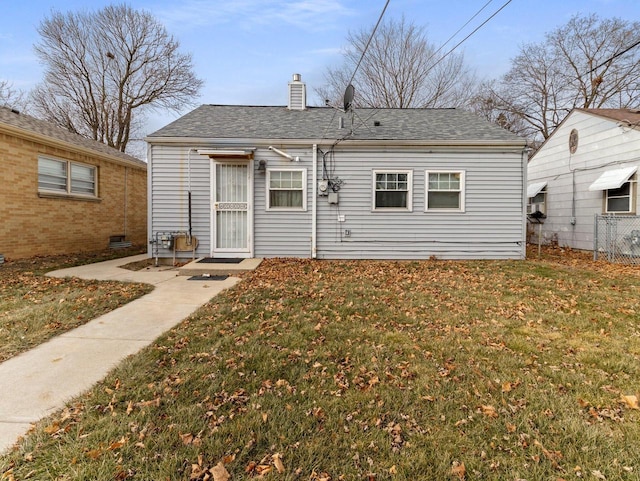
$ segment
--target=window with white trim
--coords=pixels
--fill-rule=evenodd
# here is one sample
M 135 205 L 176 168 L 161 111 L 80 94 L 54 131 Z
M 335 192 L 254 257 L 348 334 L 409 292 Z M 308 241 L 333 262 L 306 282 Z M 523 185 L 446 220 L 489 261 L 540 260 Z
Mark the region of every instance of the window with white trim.
M 547 192 L 545 187 L 533 197 L 528 197 L 527 214 L 533 214 L 539 212 L 546 215 L 546 196 Z
M 426 194 L 425 205 L 425 211 L 453 211 L 464 212 L 465 208 L 465 171 L 425 171 L 425 190 Z
M 89 165 L 55 159 L 40 157 L 38 160 L 38 187 L 39 191 L 53 193 L 97 197 L 97 167 Z
M 388 210 L 401 210 L 412 211 L 412 180 L 413 172 L 410 170 L 403 171 L 389 170 L 373 170 L 373 210 L 377 211 Z
M 612 189 L 608 189 L 604 191 L 605 199 L 605 213 L 632 213 L 635 211 L 633 202 L 634 196 L 635 174 L 631 179 L 623 184 L 620 188 Z
M 267 169 L 267 210 L 299 210 L 306 211 L 306 169 Z

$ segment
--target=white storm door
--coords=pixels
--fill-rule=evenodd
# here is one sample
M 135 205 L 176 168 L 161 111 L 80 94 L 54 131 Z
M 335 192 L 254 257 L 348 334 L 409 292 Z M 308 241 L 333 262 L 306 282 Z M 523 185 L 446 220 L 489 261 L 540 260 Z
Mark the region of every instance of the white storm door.
M 212 235 L 212 257 L 221 256 L 241 258 L 251 256 L 251 238 L 250 191 L 251 187 L 249 163 L 214 162 L 212 189 L 213 206 L 212 219 L 213 230 Z

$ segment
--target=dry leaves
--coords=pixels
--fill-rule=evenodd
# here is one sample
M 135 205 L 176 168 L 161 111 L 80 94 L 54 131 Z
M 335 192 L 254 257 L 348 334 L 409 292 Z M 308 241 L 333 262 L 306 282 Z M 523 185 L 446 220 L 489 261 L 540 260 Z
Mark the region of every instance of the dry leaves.
M 640 409 L 640 407 L 638 401 L 638 397 L 635 395 L 621 395 L 621 398 L 623 402 L 626 406 L 627 407 L 631 409 L 636 410 Z

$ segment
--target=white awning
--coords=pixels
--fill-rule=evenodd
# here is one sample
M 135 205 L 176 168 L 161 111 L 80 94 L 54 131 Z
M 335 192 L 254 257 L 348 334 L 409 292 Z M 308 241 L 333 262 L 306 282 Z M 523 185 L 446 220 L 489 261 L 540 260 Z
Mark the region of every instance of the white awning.
M 638 166 L 632 166 L 603 172 L 596 181 L 591 184 L 588 189 L 589 191 L 593 191 L 613 189 L 617 189 L 627 182 L 632 175 L 636 172 Z
M 198 154 L 202 155 L 206 155 L 212 158 L 241 158 L 252 159 L 254 152 L 254 148 L 250 149 L 197 149 Z
M 534 197 L 540 193 L 547 185 L 547 184 L 546 180 L 545 182 L 541 182 L 528 185 L 527 192 L 527 197 L 530 198 Z

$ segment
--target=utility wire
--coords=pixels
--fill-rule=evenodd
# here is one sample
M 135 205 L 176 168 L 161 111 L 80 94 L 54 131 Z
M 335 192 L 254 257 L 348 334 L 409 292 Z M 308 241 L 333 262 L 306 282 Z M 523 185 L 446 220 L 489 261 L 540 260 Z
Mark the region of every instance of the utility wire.
M 616 54 L 611 57 L 590 70 L 581 76 L 582 77 L 583 76 L 591 73 L 620 56 L 626 53 L 630 50 L 640 45 L 640 41 L 638 41 L 624 50 Z
M 468 35 L 445 54 L 437 61 L 434 64 L 431 68 L 432 69 L 440 63 L 463 43 L 467 40 L 494 17 L 509 4 L 513 0 L 508 0 L 495 12 L 482 23 L 477 27 Z
M 348 83 L 347 86 L 351 85 L 362 62 L 366 53 L 377 30 L 383 18 L 388 6 L 389 6 L 390 0 L 386 0 L 386 2 L 381 13 L 377 22 L 370 36 L 358 62 Z M 331 120 L 325 129 L 322 138 L 324 139 L 328 130 L 335 119 L 337 113 L 335 110 Z
M 452 35 L 427 59 L 427 63 L 433 58 L 456 36 L 473 20 L 490 4 L 494 1 L 490 0 L 483 6 L 463 25 Z
M 391 0 L 387 0 L 384 7 L 374 28 L 371 34 L 363 51 L 356 67 L 348 84 L 348 85 L 352 83 L 359 68 L 374 36 L 376 31 L 380 24 L 382 20 L 388 6 Z

